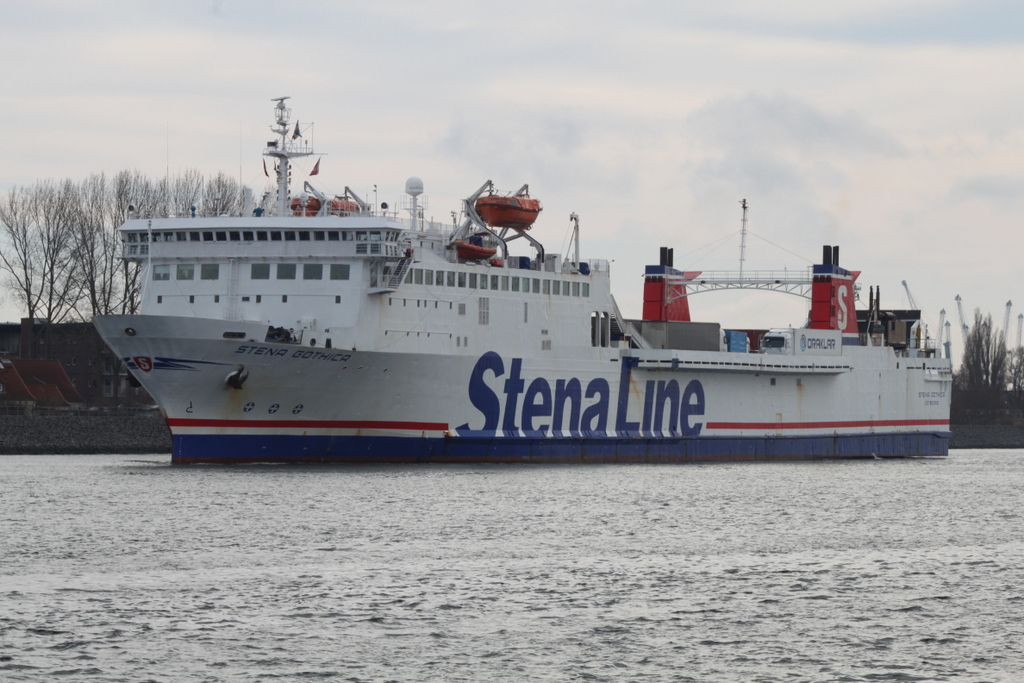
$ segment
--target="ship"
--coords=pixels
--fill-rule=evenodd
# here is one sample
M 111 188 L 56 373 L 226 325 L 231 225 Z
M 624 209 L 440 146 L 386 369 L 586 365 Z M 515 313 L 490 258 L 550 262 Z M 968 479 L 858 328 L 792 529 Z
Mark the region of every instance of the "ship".
M 102 337 L 159 405 L 173 436 L 172 464 L 657 463 L 947 456 L 952 367 L 927 336 L 918 310 L 883 310 L 875 287 L 864 305 L 858 272 L 839 266 L 839 246 L 824 245 L 821 261 L 806 271 L 732 273 L 675 269 L 672 248 L 662 247 L 657 263 L 645 267 L 642 318 L 625 318 L 612 294 L 610 260 L 580 258 L 580 218 L 571 214 L 572 239 L 564 255 L 547 251 L 537 236 L 540 205 L 526 187 L 504 196 L 490 180 L 465 199 L 449 224 L 424 219 L 422 180 L 409 178 L 400 210 L 369 203 L 349 188 L 332 197 L 307 181 L 298 194 L 289 187 L 293 160 L 313 151 L 293 135 L 288 98 L 275 98 L 273 139 L 263 149 L 276 170 L 276 186 L 258 206 L 249 190 L 239 215 L 130 215 L 119 229 L 125 260 L 138 266 L 143 284 L 138 315 L 97 316 L 94 323 Z M 690 298 L 703 292 L 746 287 L 805 297 L 810 313 L 801 327 L 733 329 L 691 318 Z

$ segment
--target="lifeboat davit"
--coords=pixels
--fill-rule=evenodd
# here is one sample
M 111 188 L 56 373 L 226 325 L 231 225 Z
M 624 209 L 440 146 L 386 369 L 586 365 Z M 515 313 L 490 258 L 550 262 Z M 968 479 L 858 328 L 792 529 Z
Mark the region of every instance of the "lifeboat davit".
M 484 260 L 489 259 L 495 255 L 498 250 L 474 244 L 461 240 L 456 240 L 455 245 L 456 251 L 458 258 L 468 260 Z
M 476 211 L 485 222 L 492 227 L 509 228 L 520 230 L 528 230 L 536 220 L 543 208 L 539 200 L 525 196 L 504 197 L 495 195 L 478 198 L 475 204 Z

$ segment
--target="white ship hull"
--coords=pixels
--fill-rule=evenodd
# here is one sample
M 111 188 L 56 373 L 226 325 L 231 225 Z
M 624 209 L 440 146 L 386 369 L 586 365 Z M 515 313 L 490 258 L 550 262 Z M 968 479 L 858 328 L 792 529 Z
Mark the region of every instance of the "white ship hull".
M 841 356 L 779 356 L 699 351 L 621 350 L 618 357 L 600 361 L 530 358 L 498 353 L 447 355 L 328 349 L 259 341 L 264 325 L 152 316 L 105 316 L 95 321 L 102 334 L 164 410 L 174 437 L 174 463 L 204 462 L 381 463 L 420 462 L 674 462 L 720 460 L 771 460 L 946 455 L 948 447 L 948 362 L 898 357 L 888 347 L 847 347 Z M 241 389 L 233 389 L 224 380 L 240 367 L 249 374 Z M 223 339 L 223 333 L 241 331 L 244 339 Z

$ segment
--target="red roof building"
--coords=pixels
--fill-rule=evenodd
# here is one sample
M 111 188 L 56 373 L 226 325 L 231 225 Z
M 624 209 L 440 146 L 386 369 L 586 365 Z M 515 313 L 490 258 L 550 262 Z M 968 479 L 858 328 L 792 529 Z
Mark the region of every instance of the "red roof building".
M 58 361 L 45 360 L 25 360 L 0 357 L 0 405 L 31 407 L 35 406 L 58 407 L 69 407 L 75 404 L 81 405 L 83 400 Z

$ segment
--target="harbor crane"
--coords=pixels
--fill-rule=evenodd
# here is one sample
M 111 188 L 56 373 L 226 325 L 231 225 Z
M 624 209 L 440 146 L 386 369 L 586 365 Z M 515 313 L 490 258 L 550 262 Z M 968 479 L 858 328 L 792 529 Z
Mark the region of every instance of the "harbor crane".
M 1007 300 L 1005 308 L 1003 329 L 1004 335 L 1004 340 L 1007 345 L 1009 345 L 1009 328 L 1012 305 L 1012 300 Z
M 946 311 L 943 307 L 940 311 L 939 321 L 937 331 L 937 342 L 940 347 L 943 345 L 945 330 L 946 315 Z
M 961 297 L 958 293 L 955 298 L 957 305 L 963 340 L 966 348 L 968 341 L 969 328 L 966 322 L 963 310 Z
M 1024 313 L 1018 315 L 1017 321 L 1016 348 L 1021 347 L 1022 341 L 1022 331 L 1024 331 Z
M 948 321 L 946 321 L 944 334 L 945 340 L 943 345 L 945 350 L 945 359 L 951 359 L 951 323 Z
M 916 301 L 912 295 L 906 280 L 903 280 L 902 283 L 907 295 L 909 305 L 912 310 L 919 310 L 919 308 Z

